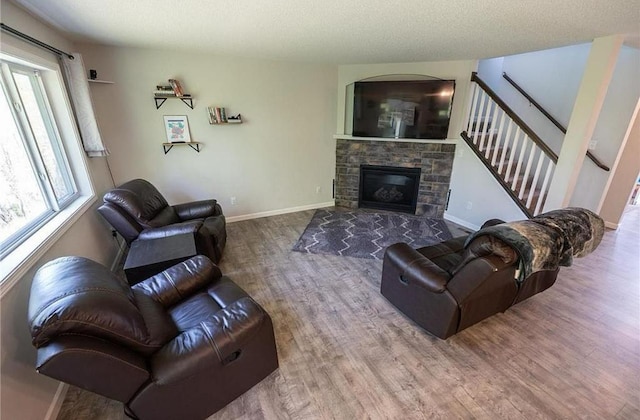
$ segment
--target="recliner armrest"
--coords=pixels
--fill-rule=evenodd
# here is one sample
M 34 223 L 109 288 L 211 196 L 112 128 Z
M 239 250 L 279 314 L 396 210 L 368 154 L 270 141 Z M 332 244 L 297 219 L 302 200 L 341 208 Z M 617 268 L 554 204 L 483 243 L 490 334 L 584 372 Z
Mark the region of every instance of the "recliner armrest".
M 415 250 L 405 243 L 399 243 L 389 246 L 385 253 L 385 264 L 393 264 L 400 275 L 400 281 L 417 285 L 433 293 L 440 293 L 445 292 L 450 275 L 430 260 Z
M 239 357 L 245 344 L 251 339 L 262 326 L 267 316 L 263 309 L 249 297 L 243 297 L 219 311 L 198 325 L 185 331 L 168 343 L 156 353 L 151 361 L 151 368 L 155 382 L 161 385 L 173 384 L 194 375 L 207 371 L 218 369 L 227 364 L 231 363 Z
M 172 206 L 181 220 L 189 220 L 193 219 L 211 217 L 219 214 L 217 203 L 216 199 L 210 199 L 208 200 L 203 200 L 180 204 Z
M 196 292 L 207 286 L 222 276 L 221 269 L 205 256 L 198 255 L 171 267 L 155 275 L 132 286 L 132 288 L 145 294 L 166 308 L 171 306 L 192 295 Z
M 161 238 L 188 233 L 197 233 L 204 223 L 198 220 L 189 221 L 153 228 L 149 228 L 141 231 L 137 239 L 144 240 Z

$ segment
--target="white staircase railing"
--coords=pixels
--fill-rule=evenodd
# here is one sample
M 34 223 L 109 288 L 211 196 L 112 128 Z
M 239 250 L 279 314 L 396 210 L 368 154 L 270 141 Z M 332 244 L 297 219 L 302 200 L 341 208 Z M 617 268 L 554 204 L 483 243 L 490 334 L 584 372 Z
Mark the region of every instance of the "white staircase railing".
M 529 218 L 540 213 L 546 198 L 557 160 L 557 156 L 474 72 L 472 78 L 472 99 L 466 129 L 461 134 L 465 140 L 523 211 Z

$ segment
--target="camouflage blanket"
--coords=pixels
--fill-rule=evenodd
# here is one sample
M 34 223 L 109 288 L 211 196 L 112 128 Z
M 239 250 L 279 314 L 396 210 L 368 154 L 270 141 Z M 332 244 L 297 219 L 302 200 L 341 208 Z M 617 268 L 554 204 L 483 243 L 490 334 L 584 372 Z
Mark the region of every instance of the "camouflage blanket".
M 470 235 L 466 242 L 465 247 L 479 236 L 488 235 L 498 239 L 510 246 L 517 252 L 520 262 L 519 282 L 523 281 L 534 272 L 545 270 L 554 270 L 561 266 L 572 266 L 573 257 L 582 257 L 592 252 L 599 245 L 604 233 L 604 221 L 596 214 L 586 209 L 580 208 L 566 208 L 548 212 L 527 220 L 505 223 L 484 228 Z

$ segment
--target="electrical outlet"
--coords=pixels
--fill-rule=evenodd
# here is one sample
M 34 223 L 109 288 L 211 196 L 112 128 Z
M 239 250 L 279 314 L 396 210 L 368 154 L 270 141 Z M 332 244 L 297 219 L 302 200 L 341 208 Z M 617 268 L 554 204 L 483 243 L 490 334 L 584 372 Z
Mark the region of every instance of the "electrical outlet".
M 588 149 L 591 150 L 595 150 L 596 147 L 598 142 L 597 140 L 591 140 L 589 143 Z
M 466 204 L 466 210 L 471 210 L 473 205 L 474 204 L 470 201 L 469 200 Z
M 322 189 L 320 186 L 316 186 L 316 194 L 320 194 L 322 190 Z
M 230 197 L 230 204 L 232 205 L 236 205 L 237 203 L 236 197 Z

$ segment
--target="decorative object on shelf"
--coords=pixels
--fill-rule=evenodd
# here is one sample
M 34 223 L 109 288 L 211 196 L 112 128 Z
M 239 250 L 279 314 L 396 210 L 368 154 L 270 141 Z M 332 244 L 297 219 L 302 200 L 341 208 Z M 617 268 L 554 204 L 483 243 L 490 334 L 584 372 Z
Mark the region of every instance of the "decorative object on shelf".
M 200 151 L 200 142 L 195 142 L 191 141 L 193 142 L 183 143 L 162 143 L 165 156 L 174 146 L 184 146 L 186 145 L 190 147 L 199 153 Z
M 233 123 L 237 124 L 242 123 L 242 119 L 241 114 L 237 114 L 236 116 L 231 116 L 227 118 L 227 123 L 231 124 Z
M 178 98 L 184 103 L 192 109 L 194 108 L 192 98 L 190 94 L 185 94 L 181 84 L 177 79 L 168 79 L 169 85 L 157 85 L 154 94 L 154 99 L 157 110 L 164 104 L 167 99 L 172 98 Z
M 109 84 L 113 84 L 115 82 L 105 80 L 101 80 L 97 79 L 97 71 L 93 69 L 89 70 L 88 82 L 93 83 Z
M 191 141 L 187 116 L 183 115 L 181 116 L 164 116 L 165 129 L 168 143 L 187 143 Z
M 208 111 L 209 123 L 213 125 L 218 124 L 225 124 L 236 123 L 234 124 L 242 123 L 241 114 L 237 114 L 236 116 L 232 116 L 226 117 L 226 109 L 222 107 L 208 107 L 207 109 Z

